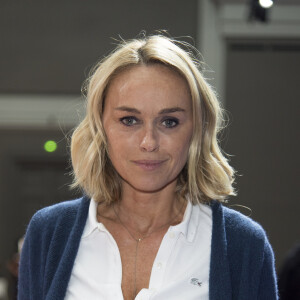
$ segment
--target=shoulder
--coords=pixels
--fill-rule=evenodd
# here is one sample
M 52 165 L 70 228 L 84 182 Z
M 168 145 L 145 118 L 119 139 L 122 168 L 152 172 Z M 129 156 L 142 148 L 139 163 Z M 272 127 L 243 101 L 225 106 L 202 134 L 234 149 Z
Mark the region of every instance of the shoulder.
M 242 237 L 244 236 L 248 238 L 251 238 L 261 240 L 265 240 L 266 238 L 266 233 L 262 226 L 257 222 L 250 218 L 232 209 L 227 207 L 223 207 L 224 218 L 225 224 L 227 231 L 228 231 L 233 234 L 235 233 Z
M 43 220 L 47 220 L 53 218 L 58 217 L 62 214 L 76 213 L 81 205 L 84 200 L 85 202 L 85 197 L 73 200 L 71 200 L 59 203 L 43 208 L 35 213 L 33 217 L 34 220 L 38 220 L 42 219 Z
M 80 240 L 81 235 L 86 221 L 90 200 L 85 197 L 79 199 L 64 202 L 47 207 L 40 210 L 32 217 L 27 229 L 21 254 L 19 280 L 20 299 L 30 299 L 29 293 L 32 293 L 32 299 L 41 299 L 43 294 L 49 289 L 54 279 L 54 275 L 61 274 L 69 274 L 72 264 L 68 264 L 76 255 Z
M 268 241 L 266 233 L 262 226 L 251 218 L 246 216 L 235 210 L 225 206 L 218 202 L 212 202 L 212 209 L 214 217 L 214 222 L 217 223 L 224 228 L 226 236 L 229 242 L 242 244 L 255 243 L 256 245 L 261 244 L 262 247 Z
M 220 202 L 213 201 L 211 204 L 213 215 L 213 227 L 212 250 L 211 270 L 213 270 L 212 274 L 220 273 L 220 265 L 223 273 L 225 269 L 230 275 L 229 279 L 232 287 L 232 294 L 234 299 L 239 299 L 241 295 L 248 295 L 248 299 L 277 299 L 276 288 L 276 279 L 274 255 L 265 231 L 262 226 L 250 218 L 230 208 L 223 206 Z M 223 280 L 214 274 L 216 281 Z
M 89 198 L 83 197 L 78 199 L 62 202 L 42 209 L 36 212 L 32 218 L 30 222 L 27 230 L 27 234 L 31 233 L 32 235 L 36 232 L 44 233 L 47 231 L 52 231 L 56 229 L 64 229 L 66 230 L 73 225 L 76 221 L 80 217 L 84 219 L 88 211 L 89 203 Z

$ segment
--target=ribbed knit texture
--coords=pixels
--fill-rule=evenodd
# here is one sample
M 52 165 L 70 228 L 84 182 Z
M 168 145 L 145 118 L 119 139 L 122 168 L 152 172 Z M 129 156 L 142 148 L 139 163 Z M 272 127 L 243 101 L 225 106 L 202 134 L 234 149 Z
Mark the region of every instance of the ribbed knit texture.
M 269 300 L 278 299 L 277 292 L 276 277 L 273 252 L 263 229 L 254 221 L 235 211 L 224 207 L 218 201 L 213 201 L 211 205 L 213 214 L 213 224 L 209 292 L 211 300 L 226 300 L 230 299 L 243 300 L 251 300 L 258 299 Z M 58 204 L 38 211 L 33 217 L 28 227 L 21 257 L 19 276 L 19 300 L 63 300 L 65 295 L 82 234 L 87 218 L 90 200 L 86 197 L 79 199 Z

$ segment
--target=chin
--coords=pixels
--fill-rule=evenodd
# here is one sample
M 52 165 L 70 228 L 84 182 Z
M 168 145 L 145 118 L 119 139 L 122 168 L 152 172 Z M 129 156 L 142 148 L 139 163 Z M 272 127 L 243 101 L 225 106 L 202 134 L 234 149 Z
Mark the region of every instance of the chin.
M 134 190 L 144 193 L 156 193 L 161 191 L 172 184 L 174 184 L 174 192 L 176 188 L 175 180 L 174 180 L 163 183 L 162 181 L 155 183 L 153 181 L 149 182 L 150 181 L 144 182 L 140 182 L 142 183 L 136 182 L 132 183 L 127 181 L 127 184 L 131 186 Z

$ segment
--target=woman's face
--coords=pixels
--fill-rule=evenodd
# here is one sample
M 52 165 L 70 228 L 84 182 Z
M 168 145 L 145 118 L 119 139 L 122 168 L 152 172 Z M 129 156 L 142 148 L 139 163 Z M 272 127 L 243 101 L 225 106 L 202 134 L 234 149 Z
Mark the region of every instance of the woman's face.
M 108 141 L 109 156 L 113 165 L 123 180 L 123 189 L 126 184 L 136 190 L 144 192 L 157 192 L 171 185 L 176 186 L 176 181 L 187 160 L 193 128 L 191 96 L 186 81 L 179 75 L 165 66 L 157 64 L 148 66 L 136 66 L 122 72 L 113 79 L 108 89 L 102 120 L 104 128 Z

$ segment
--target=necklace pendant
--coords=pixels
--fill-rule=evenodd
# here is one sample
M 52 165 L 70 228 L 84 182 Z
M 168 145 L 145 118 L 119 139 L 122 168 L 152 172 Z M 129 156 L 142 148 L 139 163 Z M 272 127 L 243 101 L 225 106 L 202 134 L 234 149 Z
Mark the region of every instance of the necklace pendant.
M 141 242 L 143 238 L 139 238 L 138 241 L 139 242 Z

